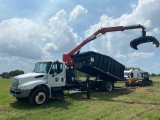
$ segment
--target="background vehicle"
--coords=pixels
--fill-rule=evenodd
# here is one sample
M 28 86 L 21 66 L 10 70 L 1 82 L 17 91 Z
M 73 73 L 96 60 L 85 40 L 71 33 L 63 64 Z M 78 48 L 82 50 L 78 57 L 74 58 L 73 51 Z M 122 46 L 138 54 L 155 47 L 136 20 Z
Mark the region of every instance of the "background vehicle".
M 153 84 L 152 80 L 149 80 L 149 76 L 148 72 L 146 72 L 138 70 L 125 70 L 124 72 L 124 76 L 127 75 L 128 75 L 128 76 L 125 83 L 127 87 L 128 86 L 143 86 L 152 85 Z

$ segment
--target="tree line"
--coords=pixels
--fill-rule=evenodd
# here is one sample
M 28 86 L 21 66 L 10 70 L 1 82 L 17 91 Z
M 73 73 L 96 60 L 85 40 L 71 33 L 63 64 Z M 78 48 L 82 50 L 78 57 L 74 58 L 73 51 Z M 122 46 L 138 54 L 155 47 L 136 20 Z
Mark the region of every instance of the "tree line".
M 153 73 L 151 74 L 149 75 L 154 77 L 155 76 L 160 76 L 160 74 L 157 74 Z
M 20 70 L 15 70 L 13 71 L 7 72 L 3 72 L 0 76 L 3 78 L 8 78 L 16 76 L 22 74 L 24 74 L 24 71 Z

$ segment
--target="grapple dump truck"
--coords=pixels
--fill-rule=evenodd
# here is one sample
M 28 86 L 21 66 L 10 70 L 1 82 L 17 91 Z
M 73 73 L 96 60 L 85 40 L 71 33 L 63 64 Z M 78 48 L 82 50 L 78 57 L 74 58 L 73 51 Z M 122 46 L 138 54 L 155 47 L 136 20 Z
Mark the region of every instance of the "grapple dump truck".
M 134 26 L 129 26 L 123 27 L 123 26 L 104 28 L 100 29 L 88 38 L 67 54 L 63 54 L 63 61 L 43 61 L 37 62 L 33 71 L 33 72 L 17 76 L 12 79 L 12 82 L 10 88 L 10 94 L 15 97 L 19 100 L 27 99 L 31 105 L 35 106 L 40 105 L 41 105 L 47 102 L 49 98 L 56 97 L 61 97 L 65 94 L 62 91 L 76 88 L 77 89 L 82 89 L 87 90 L 87 95 L 88 99 L 90 89 L 96 89 L 96 88 L 105 90 L 106 91 L 112 91 L 114 88 L 114 82 L 118 81 L 119 80 L 123 80 L 124 65 L 123 65 L 116 61 L 112 58 L 98 53 L 93 52 L 79 53 L 80 48 L 82 47 L 89 42 L 95 40 L 98 34 L 105 34 L 106 32 L 121 31 L 132 29 L 138 29 L 138 28 L 142 29 L 142 36 L 138 42 L 137 39 L 133 40 L 131 44 L 130 44 L 132 48 L 137 49 L 137 45 L 138 45 L 145 42 L 153 42 L 157 47 L 159 46 L 159 42 L 154 37 L 152 38 L 145 38 L 146 33 L 145 28 L 141 25 L 132 25 Z M 88 74 L 86 81 L 82 81 L 78 80 L 77 79 L 75 72 L 75 70 L 78 70 Z M 90 74 L 91 75 L 100 79 L 101 80 L 90 81 L 89 78 Z

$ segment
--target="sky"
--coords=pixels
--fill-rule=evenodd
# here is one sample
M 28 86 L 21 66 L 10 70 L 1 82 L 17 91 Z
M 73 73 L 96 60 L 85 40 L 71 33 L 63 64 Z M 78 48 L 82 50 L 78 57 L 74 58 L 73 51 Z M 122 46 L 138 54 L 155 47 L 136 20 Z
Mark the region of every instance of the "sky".
M 84 0 L 78 1 L 74 0 L 70 1 L 60 0 L 16 0 L 0 0 L 0 73 L 5 72 L 9 72 L 15 70 L 22 70 L 26 73 L 32 71 L 34 67 L 36 61 L 43 60 L 61 60 L 63 54 L 67 54 L 79 44 L 98 30 L 102 28 L 120 26 L 136 25 L 140 24 L 145 26 L 148 36 L 153 36 L 160 40 L 160 21 L 159 23 L 160 15 L 160 0 L 115 0 L 117 1 L 109 0 L 94 0 L 90 1 Z M 99 37 L 95 40 L 89 43 L 82 48 L 81 47 L 81 52 L 89 51 L 93 51 L 110 56 L 121 63 L 127 67 L 136 67 L 140 68 L 145 71 L 152 73 L 160 74 L 160 48 L 155 47 L 152 43 L 147 43 L 139 45 L 137 50 L 132 49 L 130 46 L 130 41 L 136 38 L 141 37 L 141 29 L 136 29 L 134 30 L 130 30 L 115 32 L 106 33 L 106 34 Z

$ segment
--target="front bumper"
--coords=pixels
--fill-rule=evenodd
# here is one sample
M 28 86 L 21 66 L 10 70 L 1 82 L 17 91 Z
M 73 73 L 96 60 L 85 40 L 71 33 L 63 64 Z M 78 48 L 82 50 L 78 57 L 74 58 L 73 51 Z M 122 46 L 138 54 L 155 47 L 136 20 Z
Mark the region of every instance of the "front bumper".
M 15 97 L 18 98 L 27 98 L 29 95 L 31 91 L 32 90 L 26 90 L 18 89 L 14 89 L 10 88 L 10 94 Z

